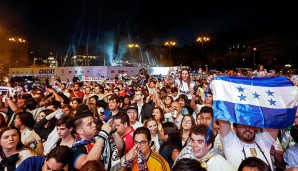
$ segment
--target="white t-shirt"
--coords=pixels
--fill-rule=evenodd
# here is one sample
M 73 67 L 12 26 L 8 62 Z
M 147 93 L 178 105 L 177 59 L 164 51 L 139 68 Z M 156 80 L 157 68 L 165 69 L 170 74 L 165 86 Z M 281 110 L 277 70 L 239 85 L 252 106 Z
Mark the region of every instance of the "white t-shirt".
M 237 170 L 235 166 L 228 161 L 222 156 L 217 154 L 218 155 L 216 155 L 212 157 L 208 160 L 207 165 L 208 171 L 235 171 Z
M 242 161 L 243 160 L 245 159 L 244 155 L 246 155 L 246 159 L 247 158 L 252 156 L 251 151 L 250 149 L 254 149 L 257 153 L 257 157 L 264 161 L 267 165 L 268 164 L 266 160 L 267 159 L 270 165 L 271 169 L 273 168 L 271 159 L 270 154 L 270 150 L 272 145 L 275 141 L 272 137 L 268 132 L 257 133 L 255 137 L 255 142 L 257 143 L 252 144 L 247 144 L 241 141 L 240 140 L 234 131 L 230 130 L 230 132 L 224 137 L 225 138 L 221 137 L 224 153 L 225 158 L 238 168 Z M 258 144 L 264 153 L 264 156 L 258 147 L 257 144 Z M 243 151 L 244 148 L 244 153 Z
M 223 156 L 224 156 L 223 150 L 223 146 L 220 138 L 220 134 L 218 130 L 215 138 L 213 150 L 214 152 Z
M 143 124 L 138 121 L 136 121 L 135 124 L 132 125 L 131 123 L 130 126 L 132 126 L 134 130 L 135 130 L 140 127 L 143 127 Z
M 190 81 L 190 83 L 189 88 L 187 82 L 183 81 L 182 80 L 182 85 L 180 85 L 180 81 L 179 79 L 175 79 L 175 83 L 178 87 L 178 94 L 183 94 L 187 95 L 188 99 L 192 99 L 192 97 L 190 91 L 190 90 L 194 90 L 195 83 L 194 81 Z

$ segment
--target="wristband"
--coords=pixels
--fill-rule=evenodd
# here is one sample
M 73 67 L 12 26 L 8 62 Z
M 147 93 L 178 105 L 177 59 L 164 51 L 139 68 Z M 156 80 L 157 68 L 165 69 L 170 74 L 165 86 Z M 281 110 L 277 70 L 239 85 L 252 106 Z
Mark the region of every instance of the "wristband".
M 117 128 L 116 128 L 110 132 L 112 133 L 110 134 L 114 134 L 117 130 Z
M 107 140 L 108 139 L 108 135 L 106 131 L 102 130 L 98 133 L 98 137 L 103 138 L 101 139 Z

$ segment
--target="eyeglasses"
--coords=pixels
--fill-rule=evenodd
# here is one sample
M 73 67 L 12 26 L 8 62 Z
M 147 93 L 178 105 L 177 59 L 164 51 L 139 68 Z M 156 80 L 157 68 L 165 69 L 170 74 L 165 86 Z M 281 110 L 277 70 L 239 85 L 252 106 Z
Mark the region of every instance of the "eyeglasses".
M 139 141 L 134 141 L 134 145 L 136 145 L 140 144 L 141 146 L 145 146 L 148 141 L 143 141 L 137 142 Z

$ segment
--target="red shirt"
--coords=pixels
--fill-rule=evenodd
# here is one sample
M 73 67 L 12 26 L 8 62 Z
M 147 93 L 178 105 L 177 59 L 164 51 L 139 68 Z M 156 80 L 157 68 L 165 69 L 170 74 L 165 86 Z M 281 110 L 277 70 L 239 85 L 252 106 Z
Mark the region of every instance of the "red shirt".
M 82 91 L 77 91 L 76 93 L 79 99 L 83 100 L 84 94 Z M 70 96 L 71 99 L 76 98 L 76 97 L 73 91 L 72 93 L 71 91 Z
M 131 130 L 127 133 L 122 136 L 123 139 L 125 143 L 125 154 L 134 146 L 133 139 L 133 135 L 134 131 L 133 127 L 129 126 L 131 127 Z

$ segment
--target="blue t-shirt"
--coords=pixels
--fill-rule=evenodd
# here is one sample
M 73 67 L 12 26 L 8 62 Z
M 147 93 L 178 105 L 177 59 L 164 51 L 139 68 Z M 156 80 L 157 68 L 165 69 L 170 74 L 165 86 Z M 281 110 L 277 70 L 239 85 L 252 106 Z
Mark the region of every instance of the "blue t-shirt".
M 104 111 L 105 118 L 104 120 L 106 123 L 109 119 L 113 118 L 114 119 L 109 109 L 108 109 Z M 118 112 L 119 114 L 119 112 L 123 112 L 123 111 L 119 109 Z
M 34 156 L 30 157 L 26 159 L 22 162 L 21 163 L 16 169 L 16 171 L 26 171 L 24 170 L 28 171 L 30 170 L 31 171 L 41 171 L 43 165 L 46 158 L 45 156 Z

